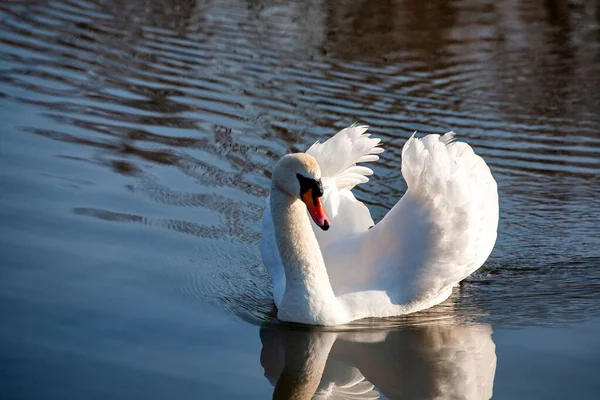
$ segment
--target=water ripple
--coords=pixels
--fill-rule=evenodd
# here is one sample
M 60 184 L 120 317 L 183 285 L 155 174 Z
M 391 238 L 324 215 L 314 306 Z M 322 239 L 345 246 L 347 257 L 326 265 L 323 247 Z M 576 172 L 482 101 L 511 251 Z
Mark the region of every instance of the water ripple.
M 251 321 L 264 321 L 271 317 L 270 284 L 258 258 L 259 222 L 273 164 L 285 152 L 302 150 L 356 120 L 371 125 L 386 147 L 371 182 L 357 189 L 357 196 L 370 206 L 375 219 L 380 219 L 406 190 L 400 171 L 401 146 L 415 130 L 420 135 L 454 130 L 487 160 L 500 187 L 501 218 L 498 245 L 484 269 L 471 277 L 451 300 L 474 315 L 501 321 L 562 320 L 596 310 L 600 291 L 598 227 L 600 199 L 600 76 L 598 66 L 598 23 L 587 9 L 572 9 L 568 17 L 529 0 L 518 7 L 498 7 L 494 1 L 441 2 L 431 7 L 420 1 L 392 1 L 392 8 L 375 2 L 274 2 L 132 1 L 59 1 L 51 2 L 13 1 L 0 3 L 0 100 L 4 108 L 2 179 L 16 194 L 0 198 L 7 213 L 25 218 L 21 207 L 40 184 L 48 197 L 64 199 L 52 207 L 53 217 L 67 225 L 75 218 L 91 233 L 98 222 L 116 235 L 129 225 L 141 236 L 154 229 L 213 243 L 194 259 L 171 258 L 180 267 L 174 298 L 193 305 L 208 304 Z M 38 203 L 29 212 L 50 212 Z

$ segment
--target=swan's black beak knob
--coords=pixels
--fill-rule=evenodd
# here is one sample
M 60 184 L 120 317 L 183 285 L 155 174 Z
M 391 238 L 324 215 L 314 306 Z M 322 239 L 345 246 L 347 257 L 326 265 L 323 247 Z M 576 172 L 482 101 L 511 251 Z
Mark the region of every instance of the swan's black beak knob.
M 310 215 L 313 220 L 322 230 L 327 231 L 331 225 L 331 221 L 326 212 L 322 204 L 321 199 L 324 193 L 322 182 L 311 178 L 307 178 L 299 174 L 297 176 L 300 183 L 300 197 L 305 204 Z

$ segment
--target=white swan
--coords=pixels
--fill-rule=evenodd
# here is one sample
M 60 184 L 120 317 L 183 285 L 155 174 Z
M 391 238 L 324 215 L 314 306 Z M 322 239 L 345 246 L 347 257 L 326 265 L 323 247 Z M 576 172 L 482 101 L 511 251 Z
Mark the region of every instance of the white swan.
M 317 142 L 304 153 L 285 155 L 274 167 L 270 196 L 263 216 L 261 250 L 263 261 L 273 281 L 274 298 L 280 320 L 317 325 L 336 325 L 367 317 L 383 317 L 411 313 L 433 306 L 445 300 L 454 286 L 482 265 L 492 251 L 496 238 L 499 212 L 497 186 L 486 163 L 466 143 L 453 141 L 454 133 L 450 132 L 443 135 L 428 135 L 420 139 L 411 137 L 404 146 L 402 153 L 402 174 L 408 185 L 407 192 L 375 227 L 366 206 L 354 197 L 351 190 L 355 185 L 367 181 L 373 170 L 356 164 L 376 160 L 383 149 L 377 146 L 381 140 L 368 137 L 366 126 L 353 125 L 341 131 L 324 143 Z

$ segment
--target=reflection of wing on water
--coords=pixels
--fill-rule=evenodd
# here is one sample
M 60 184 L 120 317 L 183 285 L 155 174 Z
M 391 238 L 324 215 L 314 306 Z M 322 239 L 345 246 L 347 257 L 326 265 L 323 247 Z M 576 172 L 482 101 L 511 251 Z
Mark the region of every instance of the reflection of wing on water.
M 495 345 L 491 339 L 491 326 L 477 324 L 463 325 L 445 321 L 421 325 L 401 327 L 382 332 L 334 332 L 315 329 L 266 326 L 261 329 L 262 350 L 261 361 L 268 379 L 275 387 L 273 398 L 359 399 L 377 399 L 379 395 L 375 388 L 388 398 L 417 399 L 444 399 L 448 398 L 491 399 L 496 365 Z
M 358 343 L 350 337 L 337 340 L 330 352 L 330 358 L 339 359 L 358 368 L 364 376 L 389 398 L 415 399 L 450 398 L 479 399 L 488 399 L 492 397 L 493 381 L 496 365 L 495 346 L 491 338 L 491 327 L 487 325 L 458 325 L 446 322 L 389 331 L 384 341 L 376 343 Z
M 374 390 L 374 385 L 367 381 L 357 368 L 349 366 L 336 360 L 328 359 L 321 381 L 314 397 L 315 400 L 352 399 L 377 399 L 380 397 L 378 392 Z

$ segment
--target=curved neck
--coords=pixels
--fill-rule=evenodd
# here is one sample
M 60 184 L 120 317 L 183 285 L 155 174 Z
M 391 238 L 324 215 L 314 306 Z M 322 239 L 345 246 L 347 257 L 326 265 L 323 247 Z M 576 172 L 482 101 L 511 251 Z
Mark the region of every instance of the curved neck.
M 329 325 L 339 318 L 339 305 L 332 289 L 319 245 L 312 229 L 305 205 L 300 201 L 276 188 L 272 188 L 270 202 L 277 245 L 284 269 L 286 278 L 286 285 L 284 294 L 278 310 L 278 318 L 286 321 L 322 325 Z

